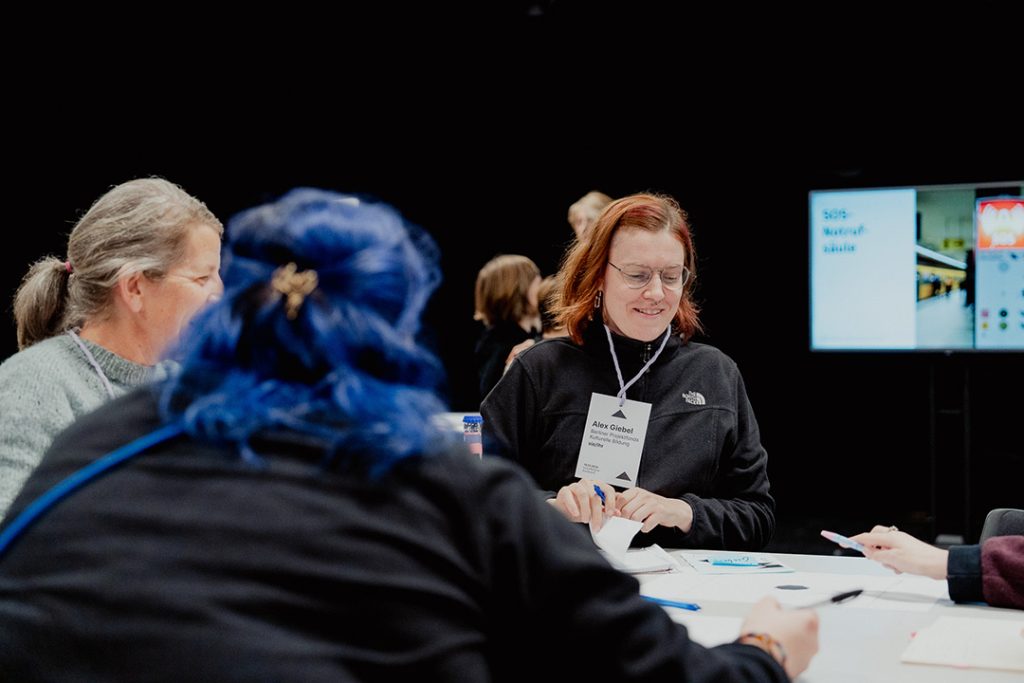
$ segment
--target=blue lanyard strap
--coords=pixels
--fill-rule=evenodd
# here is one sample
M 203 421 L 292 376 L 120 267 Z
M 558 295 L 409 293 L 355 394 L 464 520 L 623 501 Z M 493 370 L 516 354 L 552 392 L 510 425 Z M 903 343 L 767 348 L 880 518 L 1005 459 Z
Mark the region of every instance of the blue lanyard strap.
M 12 543 L 30 526 L 59 502 L 73 493 L 124 462 L 138 455 L 150 447 L 183 433 L 184 429 L 181 424 L 175 423 L 160 428 L 126 444 L 73 473 L 55 485 L 35 500 L 12 521 L 0 534 L 0 559 L 4 556 Z

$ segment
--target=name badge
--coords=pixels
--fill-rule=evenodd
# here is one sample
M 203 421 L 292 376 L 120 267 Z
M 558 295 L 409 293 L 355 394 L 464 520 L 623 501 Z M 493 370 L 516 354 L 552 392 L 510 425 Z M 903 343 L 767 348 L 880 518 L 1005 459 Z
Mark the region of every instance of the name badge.
M 575 475 L 581 478 L 595 479 L 620 487 L 633 488 L 636 484 L 651 408 L 651 403 L 628 400 L 620 407 L 618 397 L 593 393 L 587 418 L 587 424 L 580 450 Z

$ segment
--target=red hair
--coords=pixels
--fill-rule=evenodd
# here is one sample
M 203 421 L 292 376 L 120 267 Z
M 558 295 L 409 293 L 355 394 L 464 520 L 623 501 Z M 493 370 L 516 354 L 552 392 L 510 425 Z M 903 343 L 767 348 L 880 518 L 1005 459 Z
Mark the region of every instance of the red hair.
M 594 304 L 603 279 L 613 237 L 620 230 L 644 230 L 650 232 L 668 231 L 682 243 L 685 255 L 685 265 L 691 274 L 684 287 L 673 322 L 677 334 L 688 339 L 701 328 L 698 317 L 699 309 L 692 297 L 696 274 L 696 260 L 692 237 L 686 214 L 672 197 L 662 195 L 642 193 L 618 199 L 607 206 L 590 229 L 565 256 L 559 272 L 559 301 L 556 311 L 559 320 L 575 343 L 583 343 L 583 334 L 595 314 Z

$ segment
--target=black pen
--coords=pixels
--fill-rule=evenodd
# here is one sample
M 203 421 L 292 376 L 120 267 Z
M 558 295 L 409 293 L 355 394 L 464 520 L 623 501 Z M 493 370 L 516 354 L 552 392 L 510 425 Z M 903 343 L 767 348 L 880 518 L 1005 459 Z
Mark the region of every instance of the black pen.
M 862 594 L 863 589 L 857 589 L 837 594 L 825 599 L 806 605 L 797 606 L 796 608 L 799 609 L 813 608 L 833 604 L 839 604 L 850 600 Z

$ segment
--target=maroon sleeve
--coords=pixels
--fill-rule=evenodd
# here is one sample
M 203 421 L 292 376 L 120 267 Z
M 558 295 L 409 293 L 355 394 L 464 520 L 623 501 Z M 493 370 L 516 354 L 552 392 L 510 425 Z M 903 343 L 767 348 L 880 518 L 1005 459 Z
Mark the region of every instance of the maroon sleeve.
M 987 603 L 994 606 L 1024 608 L 1024 535 L 992 537 L 982 545 L 982 573 L 984 598 Z

